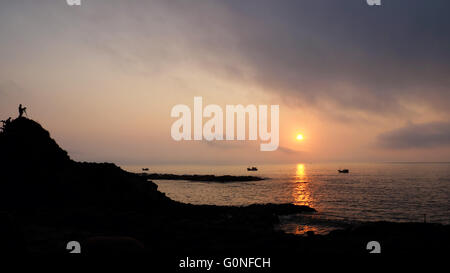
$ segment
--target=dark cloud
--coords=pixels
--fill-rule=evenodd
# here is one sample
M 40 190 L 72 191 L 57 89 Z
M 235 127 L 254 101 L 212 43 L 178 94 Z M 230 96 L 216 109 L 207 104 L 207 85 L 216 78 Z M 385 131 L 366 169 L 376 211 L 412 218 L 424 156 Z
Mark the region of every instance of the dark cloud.
M 379 145 L 385 148 L 399 149 L 420 148 L 428 148 L 446 146 L 450 146 L 450 122 L 433 122 L 435 123 L 415 124 L 411 124 L 405 127 L 381 134 L 378 138 Z
M 443 111 L 450 115 L 450 80 L 448 76 L 450 69 L 450 18 L 447 14 L 450 9 L 450 2 L 446 0 L 427 1 L 419 0 L 401 0 L 383 1 L 382 7 L 369 7 L 364 0 L 348 0 L 344 1 L 328 0 L 309 1 L 287 0 L 281 1 L 264 0 L 190 1 L 128 1 L 126 11 L 129 18 L 125 21 L 133 26 L 132 31 L 146 45 L 163 41 L 164 49 L 159 51 L 158 56 L 171 56 L 163 61 L 175 62 L 179 59 L 190 62 L 200 62 L 207 71 L 220 73 L 231 80 L 246 80 L 255 82 L 266 89 L 278 94 L 287 102 L 294 105 L 311 105 L 319 108 L 326 104 L 343 112 L 351 113 L 358 111 L 379 115 L 412 115 L 410 103 L 420 103 L 435 111 Z M 133 47 L 132 54 L 139 54 L 133 59 L 155 61 L 147 56 L 148 46 L 138 50 Z M 110 24 L 109 15 L 95 14 L 105 26 Z M 115 40 L 116 30 L 119 26 L 110 27 L 111 42 Z M 182 45 L 186 50 L 179 51 L 177 45 Z M 322 109 L 333 113 L 337 110 Z M 98 20 L 89 22 L 95 25 Z M 127 49 L 119 48 L 119 52 Z
M 250 80 L 279 95 L 290 104 L 322 106 L 326 104 L 345 112 L 361 111 L 379 115 L 412 114 L 409 103 L 419 103 L 435 110 L 448 112 L 450 101 L 450 79 L 447 75 L 450 71 L 450 17 L 446 15 L 450 9 L 450 2 L 443 0 L 432 1 L 408 0 L 384 1 L 382 7 L 369 7 L 364 0 L 337 1 L 333 0 L 305 1 L 288 0 L 282 1 L 260 0 L 246 1 L 230 0 L 189 3 L 174 1 L 167 5 L 169 10 L 177 12 L 179 28 L 184 31 L 179 34 L 192 49 L 191 53 L 211 71 L 215 68 L 224 75 L 236 80 Z
M 423 104 L 444 109 L 450 109 L 450 79 L 447 75 L 450 71 L 450 19 L 448 15 L 450 1 L 431 1 L 412 0 L 384 1 L 382 7 L 370 7 L 363 1 L 256 1 L 229 1 L 236 23 L 235 32 L 239 39 L 239 49 L 244 59 L 255 69 L 255 76 L 258 82 L 297 103 L 318 104 L 322 101 L 330 101 L 346 110 L 361 110 L 381 114 L 396 113 L 402 110 L 405 101 L 419 101 Z

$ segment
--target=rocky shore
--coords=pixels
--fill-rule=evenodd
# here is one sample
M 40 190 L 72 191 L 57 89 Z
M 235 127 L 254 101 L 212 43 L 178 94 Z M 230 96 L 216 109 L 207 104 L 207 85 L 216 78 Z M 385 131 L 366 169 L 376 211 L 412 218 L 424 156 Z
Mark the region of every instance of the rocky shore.
M 310 233 L 306 236 L 296 236 L 275 230 L 274 226 L 278 221 L 278 215 L 300 213 L 315 213 L 314 208 L 284 204 L 253 205 L 245 207 L 194 205 L 184 204 L 171 200 L 158 190 L 156 184 L 147 180 L 152 177 L 175 177 L 161 174 L 140 175 L 127 172 L 111 163 L 90 163 L 73 161 L 38 123 L 26 118 L 18 118 L 9 123 L 0 133 L 0 252 L 11 254 L 67 254 L 66 244 L 70 241 L 80 242 L 83 254 L 138 254 L 174 260 L 180 257 L 199 255 L 221 256 L 258 255 L 274 257 L 322 253 L 356 254 L 367 255 L 366 245 L 368 241 L 380 241 L 384 254 L 410 253 L 439 253 L 446 250 L 450 241 L 450 227 L 438 224 L 410 223 L 369 223 L 335 231 L 323 236 Z M 208 181 L 228 181 L 227 177 L 192 176 L 192 180 L 204 177 Z M 188 176 L 176 176 L 183 180 Z M 175 269 L 177 264 L 171 264 Z

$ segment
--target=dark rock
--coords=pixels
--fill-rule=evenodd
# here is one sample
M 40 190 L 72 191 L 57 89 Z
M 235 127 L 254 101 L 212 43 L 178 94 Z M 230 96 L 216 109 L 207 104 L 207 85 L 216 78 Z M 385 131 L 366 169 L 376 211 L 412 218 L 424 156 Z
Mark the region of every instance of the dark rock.
M 76 162 L 70 159 L 66 151 L 59 147 L 47 131 L 34 121 L 22 117 L 14 120 L 0 133 L 0 174 L 1 180 L 0 189 L 0 208 L 12 207 L 16 208 L 21 207 L 51 206 L 68 207 L 93 206 L 152 206 L 164 203 L 168 204 L 174 202 L 157 191 L 157 185 L 135 174 L 129 173 L 110 163 L 96 163 Z

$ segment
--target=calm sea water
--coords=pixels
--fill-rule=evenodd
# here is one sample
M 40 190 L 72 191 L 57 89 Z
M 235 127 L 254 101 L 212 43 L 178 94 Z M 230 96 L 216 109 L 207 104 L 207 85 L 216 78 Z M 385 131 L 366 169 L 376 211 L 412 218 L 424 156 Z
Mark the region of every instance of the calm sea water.
M 251 182 L 220 183 L 160 180 L 154 181 L 167 196 L 175 200 L 191 204 L 246 205 L 260 203 L 290 203 L 314 207 L 319 213 L 312 215 L 294 215 L 281 217 L 280 228 L 288 232 L 299 234 L 312 230 L 320 234 L 355 222 L 370 221 L 409 221 L 422 222 L 426 216 L 427 222 L 450 224 L 450 163 L 384 163 L 362 164 L 351 163 L 325 164 L 306 164 L 260 165 L 258 172 L 247 172 L 246 166 L 215 166 L 207 165 L 185 166 L 148 166 L 151 172 L 183 174 L 207 174 L 258 175 L 269 179 L 263 181 Z M 143 166 L 123 166 L 127 170 L 139 172 Z M 351 169 L 349 174 L 341 174 L 336 171 L 343 168 Z

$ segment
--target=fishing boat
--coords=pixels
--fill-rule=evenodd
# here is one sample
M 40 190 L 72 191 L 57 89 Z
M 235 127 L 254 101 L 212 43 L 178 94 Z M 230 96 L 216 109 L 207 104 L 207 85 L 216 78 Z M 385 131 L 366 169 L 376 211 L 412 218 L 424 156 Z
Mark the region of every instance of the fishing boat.
M 253 167 L 255 166 L 251 167 L 249 167 L 248 166 L 247 171 L 258 171 L 257 167 Z

